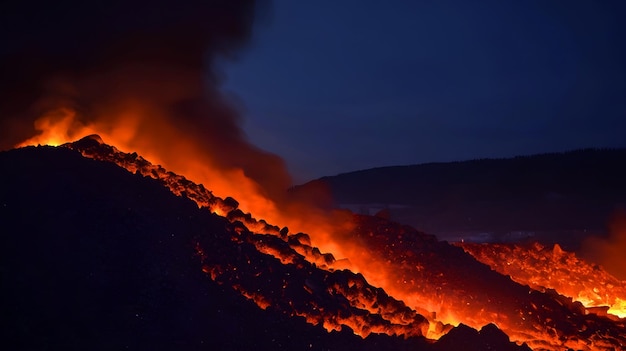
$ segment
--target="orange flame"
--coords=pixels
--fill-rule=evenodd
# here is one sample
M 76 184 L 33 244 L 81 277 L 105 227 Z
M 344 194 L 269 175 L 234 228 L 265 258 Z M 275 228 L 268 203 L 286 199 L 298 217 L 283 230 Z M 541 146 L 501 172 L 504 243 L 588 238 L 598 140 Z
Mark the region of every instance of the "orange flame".
M 258 213 L 266 218 L 276 218 L 277 210 L 273 201 L 265 197 L 258 184 L 246 176 L 241 169 L 220 169 L 216 167 L 208 154 L 187 140 L 181 132 L 169 127 L 163 120 L 158 118 L 158 113 L 136 105 L 127 105 L 125 111 L 106 121 L 101 120 L 88 124 L 80 122 L 75 111 L 68 108 L 61 108 L 45 115 L 35 122 L 35 128 L 41 133 L 17 145 L 19 147 L 38 144 L 55 146 L 74 141 L 90 134 L 98 134 L 108 143 L 122 150 L 136 151 L 146 158 L 178 174 L 184 174 L 198 183 L 204 183 L 217 195 L 222 197 L 231 196 L 237 198 L 241 208 L 247 212 Z
M 341 244 L 329 238 L 343 223 L 329 223 L 328 214 L 301 203 L 282 204 L 279 212 L 275 199 L 271 199 L 261 187 L 240 168 L 219 168 L 211 154 L 228 153 L 230 150 L 203 150 L 187 138 L 182 131 L 171 127 L 166 119 L 159 117 L 163 112 L 140 103 L 131 101 L 106 111 L 107 115 L 88 123 L 81 122 L 76 111 L 65 106 L 47 113 L 35 121 L 35 129 L 40 133 L 20 143 L 17 147 L 32 145 L 47 145 L 56 146 L 74 141 L 91 134 L 99 134 L 105 142 L 125 152 L 136 152 L 153 163 L 158 164 L 170 171 L 183 175 L 199 184 L 203 184 L 215 194 L 223 198 L 230 196 L 238 201 L 241 209 L 269 222 L 283 224 L 303 232 L 318 234 L 314 240 L 316 245 L 327 251 L 341 254 Z
M 107 116 L 87 124 L 80 121 L 73 109 L 61 108 L 46 114 L 36 121 L 35 128 L 41 133 L 17 145 L 22 146 L 42 144 L 54 146 L 74 141 L 91 134 L 98 134 L 107 143 L 123 151 L 134 151 L 155 164 L 159 164 L 168 170 L 183 175 L 198 184 L 203 184 L 217 196 L 224 197 L 230 196 L 238 200 L 240 209 L 273 224 L 278 224 L 310 234 L 312 246 L 317 247 L 323 252 L 330 252 L 338 259 L 333 265 L 332 269 L 349 269 L 356 273 L 362 273 L 370 284 L 381 287 L 397 298 L 404 301 L 409 307 L 420 310 L 424 315 L 436 311 L 438 321 L 448 324 L 459 325 L 459 319 L 450 311 L 444 309 L 434 301 L 427 301 L 420 295 L 413 293 L 390 278 L 392 268 L 382 260 L 372 255 L 370 250 L 349 235 L 353 225 L 350 217 L 340 212 L 330 213 L 303 203 L 281 203 L 279 208 L 277 202 L 267 196 L 263 189 L 240 169 L 234 168 L 226 169 L 217 167 L 207 152 L 185 138 L 179 130 L 170 127 L 164 118 L 159 118 L 160 112 L 136 103 L 126 103 L 122 108 Z M 442 328 L 433 324 L 428 336 L 435 339 L 442 335 Z M 221 150 L 210 150 L 214 152 L 228 152 Z
M 19 147 L 31 145 L 50 145 L 55 146 L 74 141 L 91 134 L 99 134 L 105 142 L 123 151 L 136 152 L 153 163 L 161 165 L 169 171 L 184 175 L 198 184 L 203 184 L 217 196 L 224 198 L 230 196 L 237 200 L 242 211 L 250 213 L 271 223 L 289 227 L 293 231 L 310 233 L 314 245 L 324 252 L 331 252 L 338 258 L 350 257 L 354 249 L 348 250 L 344 243 L 348 239 L 345 234 L 350 228 L 349 220 L 340 213 L 331 214 L 302 202 L 280 203 L 280 210 L 276 200 L 269 197 L 265 191 L 240 168 L 219 168 L 212 158 L 210 153 L 228 153 L 228 150 L 203 150 L 186 137 L 180 130 L 171 127 L 165 118 L 159 118 L 162 112 L 139 103 L 128 102 L 113 110 L 109 108 L 107 116 L 96 118 L 94 122 L 84 123 L 80 121 L 75 110 L 65 107 L 47 113 L 35 122 L 35 128 L 41 133 L 17 145 Z M 351 264 L 349 268 L 359 273 L 358 268 Z

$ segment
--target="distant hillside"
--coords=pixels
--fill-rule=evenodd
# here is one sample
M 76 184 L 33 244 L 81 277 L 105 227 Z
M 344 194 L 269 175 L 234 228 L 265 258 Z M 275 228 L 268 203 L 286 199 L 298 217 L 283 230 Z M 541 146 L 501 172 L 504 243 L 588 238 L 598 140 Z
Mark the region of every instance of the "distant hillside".
M 480 159 L 471 161 L 376 168 L 322 178 L 291 189 L 296 196 L 320 196 L 321 189 L 327 191 L 332 200 L 327 205 L 349 208 L 354 211 L 374 213 L 382 209 L 392 219 L 444 237 L 458 235 L 488 235 L 492 239 L 559 233 L 561 242 L 571 241 L 573 246 L 578 245 L 579 237 L 590 232 L 602 232 L 611 213 L 626 203 L 626 149 L 587 149 L 561 153 L 543 154 L 502 159 Z

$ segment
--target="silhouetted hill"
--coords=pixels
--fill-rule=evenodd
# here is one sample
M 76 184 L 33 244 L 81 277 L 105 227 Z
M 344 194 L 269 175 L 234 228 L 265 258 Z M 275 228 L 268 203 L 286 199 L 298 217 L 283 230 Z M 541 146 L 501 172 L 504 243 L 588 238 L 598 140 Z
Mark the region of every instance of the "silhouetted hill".
M 321 189 L 327 190 L 332 206 L 346 207 L 358 212 L 368 212 L 372 214 L 381 209 L 387 209 L 387 214 L 392 220 L 412 225 L 426 232 L 443 235 L 488 233 L 496 237 L 504 235 L 522 236 L 529 235 L 542 236 L 544 232 L 558 233 L 569 236 L 560 238 L 566 241 L 589 232 L 601 232 L 605 227 L 606 221 L 615 208 L 626 204 L 626 149 L 587 149 L 561 153 L 544 154 L 503 159 L 483 159 L 461 162 L 439 163 L 377 168 L 322 178 L 292 189 L 292 193 L 302 196 L 314 196 L 319 198 Z M 576 245 L 577 238 L 571 244 Z

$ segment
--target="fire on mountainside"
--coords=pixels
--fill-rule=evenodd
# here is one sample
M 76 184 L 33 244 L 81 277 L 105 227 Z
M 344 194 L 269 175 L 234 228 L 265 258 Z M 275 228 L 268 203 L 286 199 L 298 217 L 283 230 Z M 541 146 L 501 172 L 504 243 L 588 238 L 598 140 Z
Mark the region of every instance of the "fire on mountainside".
M 170 188 L 174 194 L 183 195 L 229 220 L 234 225 L 232 241 L 250 244 L 258 251 L 273 257 L 289 267 L 316 266 L 329 272 L 326 276 L 301 282 L 305 291 L 312 295 L 342 296 L 345 306 L 319 306 L 310 301 L 305 307 L 292 304 L 284 308 L 314 324 L 320 324 L 329 330 L 337 330 L 346 325 L 363 337 L 371 333 L 412 336 L 422 335 L 437 338 L 449 331 L 452 324 L 464 323 L 476 329 L 494 322 L 517 343 L 526 343 L 536 349 L 558 349 L 567 348 L 608 350 L 626 342 L 626 330 L 622 320 L 613 320 L 587 312 L 583 305 L 551 291 L 543 293 L 516 283 L 475 260 L 460 249 L 409 227 L 401 226 L 376 217 L 354 216 L 344 213 L 329 219 L 328 214 L 312 208 L 294 207 L 279 213 L 277 204 L 266 198 L 258 185 L 246 178 L 243 173 L 232 170 L 209 170 L 211 165 L 191 158 L 177 161 L 162 156 L 155 159 L 180 173 L 189 170 L 194 180 L 209 184 L 221 195 L 234 194 L 240 203 L 231 198 L 220 198 L 201 186 L 151 163 L 135 153 L 127 154 L 103 143 L 99 137 L 91 137 L 63 146 L 80 151 L 86 157 L 112 162 L 132 172 L 157 179 Z M 264 308 L 279 303 L 278 297 L 264 294 L 259 286 L 246 286 L 239 279 L 238 267 L 227 267 L 211 263 L 205 247 L 199 244 L 195 253 L 205 261 L 203 271 L 219 282 L 226 283 Z M 40 124 L 50 131 L 61 125 L 60 133 L 45 132 L 41 139 L 31 139 L 23 144 L 46 144 L 46 137 L 58 144 L 69 141 L 82 133 L 91 133 L 100 127 L 77 125 L 68 114 L 54 123 Z M 142 151 L 140 140 L 132 139 L 132 133 L 116 133 L 111 130 L 110 135 L 122 135 L 121 140 L 111 139 L 117 145 Z M 345 268 L 352 270 L 353 278 L 333 283 L 337 279 L 336 273 Z M 190 155 L 194 148 L 183 146 L 166 145 L 178 151 L 167 154 Z M 267 223 L 285 224 L 311 234 L 290 234 L 288 229 L 274 226 Z M 256 271 L 248 273 L 263 278 L 268 272 Z M 249 212 L 268 220 L 256 220 Z

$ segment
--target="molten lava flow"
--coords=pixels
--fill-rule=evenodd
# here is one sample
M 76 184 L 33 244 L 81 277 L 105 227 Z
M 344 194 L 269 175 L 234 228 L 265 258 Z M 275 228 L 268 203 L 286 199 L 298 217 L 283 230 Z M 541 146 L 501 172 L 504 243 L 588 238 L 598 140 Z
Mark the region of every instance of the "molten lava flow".
M 512 244 L 475 244 L 463 243 L 459 246 L 479 260 L 502 274 L 510 275 L 512 279 L 522 284 L 526 284 L 537 290 L 553 289 L 560 293 L 582 303 L 585 307 L 595 307 L 589 310 L 595 313 L 608 313 L 622 318 L 626 317 L 626 281 L 619 280 L 597 265 L 591 264 L 577 257 L 574 253 L 565 251 L 556 243 L 551 249 L 538 243 L 528 246 Z M 599 307 L 606 307 L 604 311 Z

